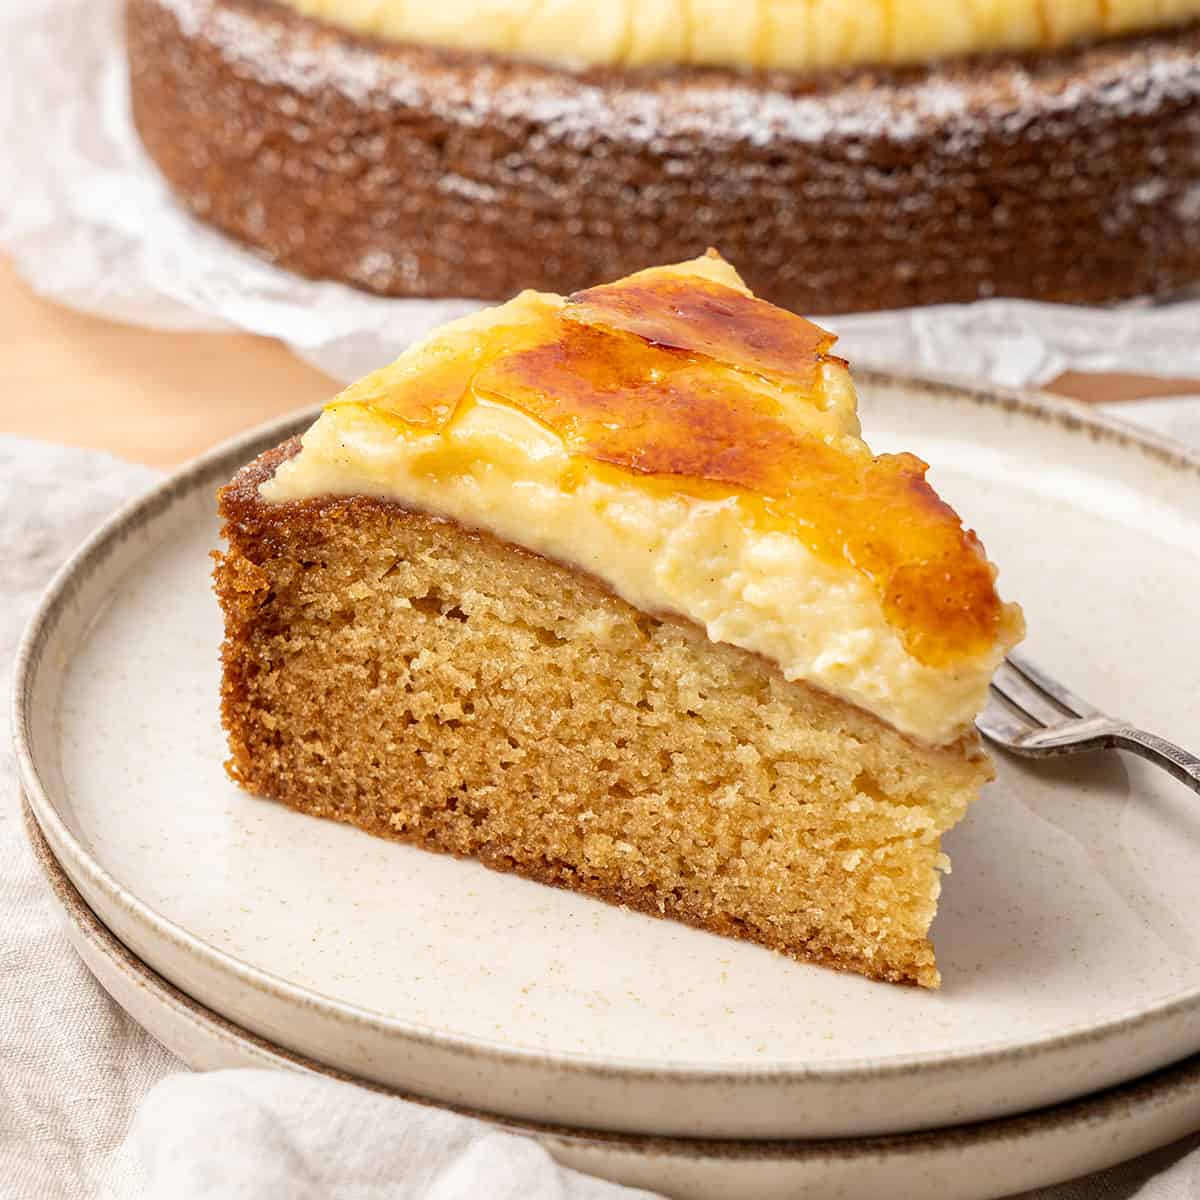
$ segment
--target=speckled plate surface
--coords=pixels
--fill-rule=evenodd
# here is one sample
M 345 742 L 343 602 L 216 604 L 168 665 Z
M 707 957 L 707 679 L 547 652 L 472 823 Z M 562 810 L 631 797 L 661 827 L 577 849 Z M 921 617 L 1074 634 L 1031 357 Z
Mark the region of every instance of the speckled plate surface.
M 1149 1076 L 1088 1098 L 1022 1116 L 922 1133 L 887 1137 L 796 1141 L 707 1141 L 594 1133 L 569 1127 L 508 1120 L 469 1110 L 457 1110 L 537 1141 L 560 1161 L 593 1175 L 662 1192 L 676 1200 L 727 1200 L 732 1196 L 753 1196 L 758 1200 L 790 1200 L 797 1196 L 865 1200 L 920 1191 L 947 1200 L 983 1200 L 1041 1187 L 1115 1165 L 1200 1129 L 1200 1055 Z M 130 1015 L 190 1066 L 205 1070 L 243 1067 L 311 1072 L 384 1091 L 247 1032 L 178 991 L 122 945 L 88 907 L 63 871 L 26 807 L 26 830 L 72 944 L 99 982 Z M 422 1103 L 431 1103 L 408 1094 L 392 1092 Z
M 16 730 L 24 783 L 37 819 L 65 870 L 106 925 L 170 982 L 244 1028 L 362 1078 L 507 1116 L 643 1134 L 771 1138 L 893 1133 L 991 1118 L 1065 1100 L 1141 1075 L 1200 1050 L 1200 809 L 1189 792 L 1141 762 L 1111 755 L 1040 766 L 1002 760 L 999 779 L 946 843 L 954 863 L 934 932 L 945 985 L 939 994 L 895 988 L 795 963 L 767 952 L 324 823 L 240 793 L 224 779 L 217 710 L 219 614 L 209 591 L 207 552 L 217 540 L 212 491 L 244 461 L 308 423 L 306 415 L 251 434 L 208 455 L 117 516 L 64 569 L 35 617 L 18 662 Z M 1200 666 L 1194 616 L 1200 594 L 1200 464 L 1195 457 L 1074 406 L 1034 396 L 860 370 L 864 423 L 877 449 L 911 448 L 933 462 L 932 480 L 978 529 L 1002 568 L 1002 589 L 1027 607 L 1030 654 L 1101 706 L 1188 745 L 1200 740 L 1194 709 Z

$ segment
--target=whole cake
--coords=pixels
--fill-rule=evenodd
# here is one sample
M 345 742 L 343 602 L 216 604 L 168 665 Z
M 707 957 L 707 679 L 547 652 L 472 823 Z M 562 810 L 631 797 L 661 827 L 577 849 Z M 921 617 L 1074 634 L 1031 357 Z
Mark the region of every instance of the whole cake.
M 134 120 L 150 155 L 190 210 L 290 269 L 391 295 L 503 298 L 528 285 L 565 292 L 716 245 L 745 268 L 749 283 L 768 300 L 805 311 L 846 311 L 1008 295 L 1087 303 L 1173 291 L 1200 280 L 1200 26 L 1200 0 L 954 0 L 904 6 L 889 0 L 458 0 L 438 5 L 387 0 L 128 0 L 128 38 Z
M 251 462 L 220 494 L 227 546 L 214 575 L 225 618 L 223 713 L 235 781 L 299 809 L 662 915 L 874 978 L 935 986 L 939 978 L 928 934 L 946 861 L 939 843 L 992 773 L 973 726 L 995 666 L 1023 632 L 1019 610 L 999 600 L 982 546 L 924 480 L 925 464 L 908 454 L 873 456 L 860 437 L 852 380 L 823 329 L 753 297 L 730 265 L 712 254 L 569 296 L 532 292 L 449 325 L 334 399 L 307 433 Z

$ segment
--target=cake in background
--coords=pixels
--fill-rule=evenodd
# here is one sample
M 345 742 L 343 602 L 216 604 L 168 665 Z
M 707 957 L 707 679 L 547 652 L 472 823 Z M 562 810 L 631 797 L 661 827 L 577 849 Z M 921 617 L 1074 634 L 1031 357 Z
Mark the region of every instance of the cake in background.
M 936 986 L 939 976 L 928 935 L 946 862 L 939 842 L 992 774 L 973 724 L 997 663 L 1023 633 L 1019 609 L 1000 601 L 983 547 L 924 480 L 925 464 L 908 454 L 874 457 L 860 437 L 854 387 L 825 330 L 753 297 L 728 263 L 712 253 L 569 297 L 533 292 L 448 325 L 334 399 L 306 434 L 250 463 L 220 495 L 227 548 L 214 575 L 225 618 L 222 707 L 235 781 L 298 809 L 620 903 L 878 979 Z
M 849 311 L 1006 295 L 1088 303 L 1173 292 L 1200 278 L 1200 0 L 954 0 L 906 5 L 892 0 L 580 0 L 128 0 L 128 38 L 134 119 L 148 152 L 190 211 L 292 270 L 395 296 L 507 297 L 523 286 L 569 291 L 717 244 L 765 299 L 804 311 Z

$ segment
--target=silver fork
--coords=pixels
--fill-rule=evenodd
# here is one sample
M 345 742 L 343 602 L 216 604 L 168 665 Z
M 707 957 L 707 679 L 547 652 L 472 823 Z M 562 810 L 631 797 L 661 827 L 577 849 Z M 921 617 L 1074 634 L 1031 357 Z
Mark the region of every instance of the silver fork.
M 1036 758 L 1110 749 L 1125 750 L 1138 755 L 1161 767 L 1200 794 L 1200 758 L 1160 737 L 1103 714 L 1022 657 L 1011 653 L 996 671 L 986 708 L 977 721 L 977 727 L 988 740 L 1018 755 Z

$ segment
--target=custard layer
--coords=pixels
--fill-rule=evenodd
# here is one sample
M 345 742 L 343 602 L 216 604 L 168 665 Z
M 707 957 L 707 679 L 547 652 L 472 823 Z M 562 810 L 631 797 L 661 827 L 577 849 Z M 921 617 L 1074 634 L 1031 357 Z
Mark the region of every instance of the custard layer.
M 405 0 L 282 0 L 291 7 L 351 30 L 397 40 L 504 53 L 557 62 L 622 66 L 691 64 L 793 70 L 854 65 L 925 62 L 948 56 L 1010 50 L 1028 51 L 1051 48 L 1086 39 L 1162 27 L 1200 15 L 1200 0 L 941 0 L 907 5 L 898 0 L 524 0 L 444 0 L 434 5 Z

